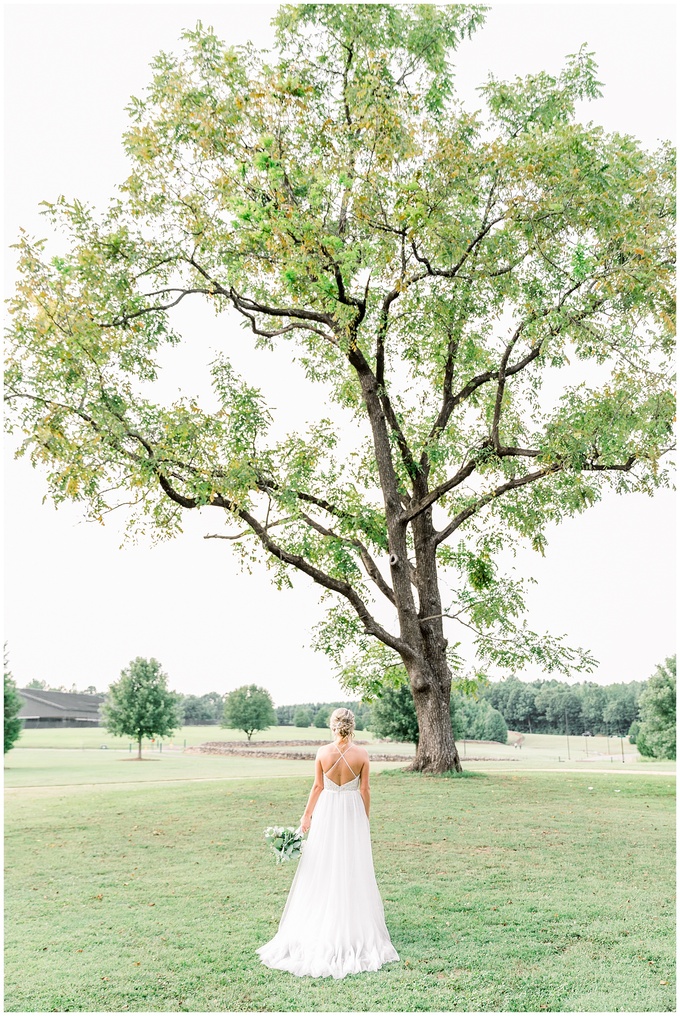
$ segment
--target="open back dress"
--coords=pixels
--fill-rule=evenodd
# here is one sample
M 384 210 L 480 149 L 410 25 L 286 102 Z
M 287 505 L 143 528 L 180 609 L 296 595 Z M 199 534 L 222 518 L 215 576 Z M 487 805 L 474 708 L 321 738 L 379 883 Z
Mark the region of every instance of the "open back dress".
M 341 978 L 349 974 L 378 970 L 384 963 L 400 960 L 385 924 L 384 910 L 374 871 L 369 822 L 359 788 L 360 774 L 344 784 L 335 783 L 328 775 L 344 754 L 339 748 L 340 756 L 324 774 L 324 786 L 317 800 L 309 832 L 302 850 L 276 935 L 257 950 L 263 964 L 301 976 Z

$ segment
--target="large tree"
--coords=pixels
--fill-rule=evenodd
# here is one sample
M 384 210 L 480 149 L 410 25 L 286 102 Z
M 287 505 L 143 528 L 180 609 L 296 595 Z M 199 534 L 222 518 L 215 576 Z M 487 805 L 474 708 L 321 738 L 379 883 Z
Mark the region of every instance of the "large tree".
M 593 57 L 584 47 L 566 58 L 562 72 L 482 84 L 479 111 L 465 109 L 455 96 L 450 55 L 483 22 L 485 8 L 465 5 L 299 4 L 279 8 L 275 52 L 226 45 L 200 25 L 184 34 L 185 52 L 157 56 L 146 95 L 131 99 L 125 145 L 133 168 L 119 195 L 102 215 L 65 197 L 46 205 L 46 215 L 71 238 L 61 256 L 48 258 L 43 242 L 21 234 L 8 367 L 9 424 L 25 436 L 20 450 L 47 467 L 52 498 L 80 500 L 91 518 L 102 521 L 120 494 L 158 535 L 178 532 L 182 513 L 208 506 L 237 525 L 234 543 L 249 559 L 261 553 L 280 585 L 297 569 L 313 579 L 333 602 L 316 642 L 339 663 L 348 690 L 371 693 L 394 662 L 405 665 L 420 730 L 414 768 L 433 772 L 461 767 L 448 713 L 452 680 L 462 661 L 445 636 L 444 619 L 451 616 L 474 631 L 477 662 L 519 670 L 532 660 L 550 673 L 592 669 L 591 654 L 526 626 L 523 581 L 499 574 L 494 557 L 525 539 L 543 554 L 546 526 L 583 511 L 609 489 L 652 492 L 670 481 L 664 453 L 670 448 L 674 406 L 669 380 L 673 327 L 673 152 L 666 142 L 649 152 L 632 137 L 578 122 L 576 103 L 600 94 Z M 323 411 L 304 434 L 269 437 L 272 415 L 255 383 L 238 377 L 226 349 L 211 365 L 215 407 L 188 398 L 165 404 L 152 392 L 163 345 L 179 342 L 172 309 L 195 299 L 241 318 L 256 344 L 293 357 L 347 425 L 341 434 Z

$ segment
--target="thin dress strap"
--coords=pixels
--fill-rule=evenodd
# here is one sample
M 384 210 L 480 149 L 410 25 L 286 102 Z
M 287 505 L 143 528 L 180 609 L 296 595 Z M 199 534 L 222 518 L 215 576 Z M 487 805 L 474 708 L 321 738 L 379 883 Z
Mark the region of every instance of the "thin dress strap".
M 325 775 L 327 775 L 340 759 L 339 757 L 326 772 Z M 347 760 L 345 759 L 346 763 L 352 772 L 354 777 L 356 778 L 357 774 L 354 773 L 354 771 Z M 340 757 L 345 758 L 344 754 L 337 746 L 335 746 L 340 753 Z

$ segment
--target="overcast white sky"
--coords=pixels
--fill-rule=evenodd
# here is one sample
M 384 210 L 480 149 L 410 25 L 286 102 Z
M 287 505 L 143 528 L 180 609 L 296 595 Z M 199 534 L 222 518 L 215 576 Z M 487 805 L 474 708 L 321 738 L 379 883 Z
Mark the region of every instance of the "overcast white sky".
M 294 576 L 294 591 L 276 592 L 264 571 L 242 574 L 226 542 L 203 539 L 203 534 L 226 529 L 214 518 L 188 513 L 182 537 L 154 548 L 143 542 L 120 548 L 122 525 L 114 512 L 105 528 L 82 522 L 78 506 L 43 504 L 44 478 L 25 461 L 13 461 L 14 443 L 5 441 L 5 632 L 13 674 L 20 687 L 34 677 L 55 684 L 107 687 L 134 656 L 156 656 L 169 674 L 171 687 L 185 693 L 224 692 L 251 680 L 269 688 L 276 704 L 344 697 L 326 658 L 309 649 L 312 627 L 323 615 L 318 589 L 304 576 Z M 178 49 L 180 32 L 200 19 L 229 42 L 271 43 L 269 20 L 276 7 L 264 4 L 103 4 L 5 5 L 5 244 L 13 243 L 21 226 L 40 236 L 48 235 L 37 204 L 64 194 L 103 208 L 128 172 L 119 139 L 126 126 L 125 104 L 149 81 L 148 64 L 157 51 Z M 657 663 L 674 652 L 674 494 L 665 491 L 655 497 L 610 495 L 584 515 L 553 529 L 545 559 L 528 550 L 514 561 L 519 571 L 539 579 L 529 595 L 529 622 L 535 630 L 567 635 L 571 645 L 589 647 L 601 664 L 591 678 L 601 683 L 648 678 Z M 499 4 L 492 4 L 485 27 L 463 46 L 456 60 L 459 90 L 477 108 L 475 89 L 491 70 L 500 78 L 546 69 L 558 73 L 565 57 L 586 41 L 596 53 L 605 97 L 583 108 L 583 117 L 637 136 L 650 146 L 674 135 L 675 8 L 673 4 Z M 168 360 L 166 391 L 192 394 L 206 391 L 205 362 L 219 350 L 243 346 L 245 334 L 229 316 L 216 320 L 192 307 L 179 318 L 190 343 Z M 284 374 L 290 390 L 284 395 L 278 382 L 286 367 L 241 348 L 239 365 L 295 426 L 305 421 L 305 390 L 293 369 Z M 449 640 L 466 639 L 465 630 L 450 621 Z M 12 288 L 13 259 L 6 257 L 6 288 Z M 543 676 L 533 668 L 518 676 L 528 679 Z

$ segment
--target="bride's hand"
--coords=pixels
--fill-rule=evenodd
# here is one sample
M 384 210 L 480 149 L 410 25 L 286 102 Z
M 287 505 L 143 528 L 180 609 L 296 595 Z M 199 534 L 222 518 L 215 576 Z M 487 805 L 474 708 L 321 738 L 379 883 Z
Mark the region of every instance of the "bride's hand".
M 307 818 L 303 816 L 300 822 L 300 827 L 303 834 L 306 834 L 310 828 L 311 819 Z

